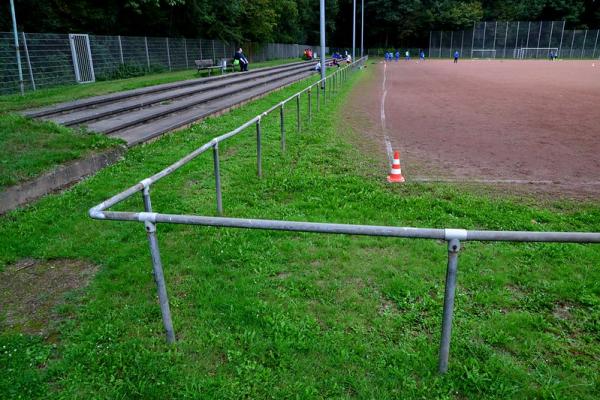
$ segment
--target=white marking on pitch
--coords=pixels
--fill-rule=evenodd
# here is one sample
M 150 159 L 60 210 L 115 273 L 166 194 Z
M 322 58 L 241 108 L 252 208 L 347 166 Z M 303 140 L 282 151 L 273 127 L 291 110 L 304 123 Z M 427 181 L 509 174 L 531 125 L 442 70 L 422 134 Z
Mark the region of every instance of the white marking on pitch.
M 387 94 L 386 83 L 386 79 L 387 63 L 384 63 L 384 71 L 382 87 L 382 94 L 380 112 L 381 125 L 383 130 L 386 149 L 387 154 L 389 163 L 392 164 L 393 160 L 393 152 L 392 145 L 386 130 L 385 102 Z
M 544 185 L 550 185 L 581 186 L 600 186 L 600 181 L 584 182 L 553 181 L 549 180 L 534 180 L 512 179 L 469 179 L 467 178 L 463 179 L 441 178 L 429 178 L 418 177 L 410 179 L 415 182 L 440 183 L 477 183 L 490 184 L 494 183 L 507 184 L 521 184 Z

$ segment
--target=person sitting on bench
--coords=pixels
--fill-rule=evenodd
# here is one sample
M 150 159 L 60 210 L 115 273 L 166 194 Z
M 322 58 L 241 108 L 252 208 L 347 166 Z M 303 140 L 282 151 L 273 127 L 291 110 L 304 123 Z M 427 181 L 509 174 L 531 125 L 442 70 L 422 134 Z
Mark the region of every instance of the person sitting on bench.
M 248 65 L 249 63 L 244 53 L 243 52 L 242 48 L 239 48 L 237 52 L 236 52 L 234 56 L 234 60 L 238 60 L 238 61 L 240 65 L 240 71 L 248 71 Z

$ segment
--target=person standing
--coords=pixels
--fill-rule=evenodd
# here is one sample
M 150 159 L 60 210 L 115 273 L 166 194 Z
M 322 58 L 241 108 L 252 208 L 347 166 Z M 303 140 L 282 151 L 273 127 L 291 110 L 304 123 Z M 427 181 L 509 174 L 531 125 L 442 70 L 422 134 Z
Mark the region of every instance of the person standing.
M 248 65 L 249 63 L 244 53 L 243 52 L 242 48 L 239 48 L 237 52 L 236 52 L 234 56 L 234 60 L 238 60 L 238 61 L 240 65 L 240 71 L 248 71 Z
M 423 61 L 425 60 L 425 54 L 423 50 L 421 50 L 420 53 L 420 60 Z
M 460 55 L 458 50 L 457 49 L 454 53 L 454 63 L 458 63 L 458 60 Z
M 395 61 L 398 62 L 400 57 L 400 52 L 397 50 L 395 54 Z
M 405 53 L 405 59 L 406 61 L 410 61 L 410 52 L 408 49 Z

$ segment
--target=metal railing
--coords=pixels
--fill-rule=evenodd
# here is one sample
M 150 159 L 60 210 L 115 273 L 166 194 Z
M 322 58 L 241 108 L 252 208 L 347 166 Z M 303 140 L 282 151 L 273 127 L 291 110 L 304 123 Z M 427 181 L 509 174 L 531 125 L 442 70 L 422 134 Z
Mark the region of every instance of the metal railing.
M 223 209 L 220 174 L 219 143 L 236 136 L 252 126 L 256 127 L 256 141 L 257 175 L 262 178 L 262 169 L 261 120 L 268 115 L 279 110 L 281 150 L 285 152 L 285 106 L 295 102 L 297 117 L 297 130 L 301 131 L 300 116 L 300 101 L 302 95 L 306 94 L 308 105 L 308 119 L 310 123 L 312 112 L 312 92 L 316 94 L 316 110 L 320 110 L 320 104 L 326 101 L 348 78 L 349 74 L 366 61 L 366 57 L 338 70 L 279 103 L 235 129 L 206 143 L 168 167 L 90 209 L 89 214 L 92 218 L 102 220 L 132 221 L 144 223 L 147 233 L 167 343 L 174 343 L 175 338 L 156 231 L 157 224 L 161 223 L 303 232 L 407 238 L 445 240 L 448 245 L 448 259 L 443 310 L 442 329 L 439 357 L 439 373 L 447 373 L 453 311 L 457 277 L 458 255 L 462 241 L 566 242 L 585 243 L 600 243 L 600 233 L 569 232 L 482 231 L 458 229 L 441 229 L 321 223 L 272 220 L 228 218 L 222 217 Z M 179 215 L 158 213 L 153 211 L 150 194 L 150 186 L 162 179 L 211 149 L 212 149 L 216 192 L 216 207 L 218 216 Z M 122 212 L 106 211 L 111 207 L 138 193 L 142 193 L 144 212 Z

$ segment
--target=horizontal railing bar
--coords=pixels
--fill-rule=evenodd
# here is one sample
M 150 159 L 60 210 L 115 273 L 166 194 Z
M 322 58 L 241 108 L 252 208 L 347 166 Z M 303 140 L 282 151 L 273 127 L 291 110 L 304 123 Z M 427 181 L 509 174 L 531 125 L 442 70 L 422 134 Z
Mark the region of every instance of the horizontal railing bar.
M 520 231 L 488 231 L 472 230 L 382 226 L 291 221 L 233 218 L 187 215 L 137 212 L 103 212 L 101 219 L 144 222 L 194 225 L 255 229 L 320 233 L 411 238 L 443 240 L 457 239 L 463 241 L 498 241 L 531 242 L 600 243 L 600 233 L 592 232 L 542 232 Z
M 319 84 L 331 77 L 335 72 L 329 76 L 316 82 L 285 100 L 280 102 L 274 106 L 231 131 L 225 134 L 218 136 L 164 169 L 148 178 L 103 202 L 90 209 L 90 215 L 98 215 L 97 213 L 107 209 L 115 205 L 147 187 L 175 171 L 217 144 L 238 134 L 247 128 L 253 125 L 262 118 L 280 107 L 287 102 L 294 99 L 298 96 L 314 86 Z M 351 67 L 353 63 L 342 68 L 338 71 Z M 359 59 L 355 63 L 359 62 L 363 59 Z

